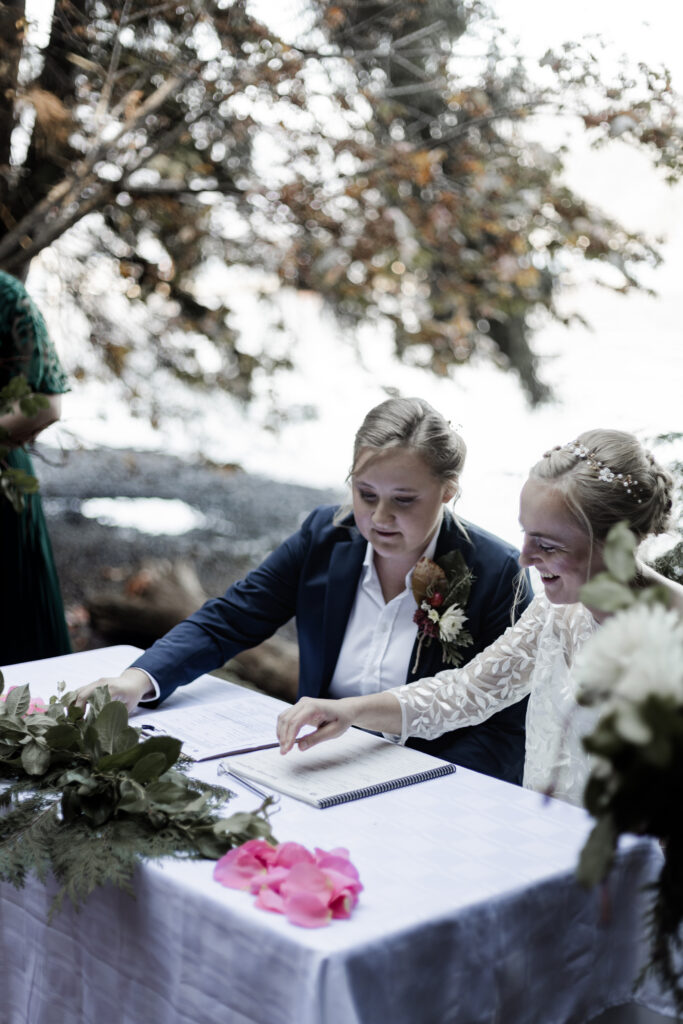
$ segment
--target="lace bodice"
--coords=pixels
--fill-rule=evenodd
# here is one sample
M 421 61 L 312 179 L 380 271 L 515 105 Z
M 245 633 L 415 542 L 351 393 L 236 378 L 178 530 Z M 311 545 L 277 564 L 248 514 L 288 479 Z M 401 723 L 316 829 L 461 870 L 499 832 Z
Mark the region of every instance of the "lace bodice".
M 401 703 L 403 720 L 402 743 L 409 736 L 433 738 L 446 731 L 481 722 L 500 709 L 530 694 L 526 723 L 526 745 L 524 785 L 580 804 L 590 762 L 581 745 L 581 737 L 592 729 L 596 711 L 580 707 L 575 703 L 571 667 L 576 653 L 597 627 L 595 621 L 583 604 L 552 605 L 543 594 L 536 596 L 526 612 L 491 645 L 462 668 L 442 671 L 435 676 L 392 690 Z

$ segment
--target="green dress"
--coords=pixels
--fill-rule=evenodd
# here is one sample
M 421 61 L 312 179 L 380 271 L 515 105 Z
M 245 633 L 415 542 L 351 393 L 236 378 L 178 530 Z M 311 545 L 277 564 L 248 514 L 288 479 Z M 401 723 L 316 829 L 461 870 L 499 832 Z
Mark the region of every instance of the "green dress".
M 51 545 L 39 494 L 27 495 L 24 512 L 18 514 L 5 496 L 0 493 L 0 664 L 9 664 L 69 653 L 71 648 Z M 0 388 L 19 373 L 24 375 L 33 391 L 46 394 L 59 394 L 68 390 L 68 383 L 40 313 L 21 283 L 0 270 Z M 35 475 L 29 454 L 22 447 L 11 450 L 4 462 Z

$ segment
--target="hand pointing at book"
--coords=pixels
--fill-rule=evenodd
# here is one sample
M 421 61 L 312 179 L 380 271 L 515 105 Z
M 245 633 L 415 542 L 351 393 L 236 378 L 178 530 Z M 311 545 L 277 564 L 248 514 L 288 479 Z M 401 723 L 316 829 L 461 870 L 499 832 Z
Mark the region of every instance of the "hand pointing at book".
M 339 736 L 353 725 L 372 730 L 399 735 L 402 727 L 402 716 L 398 698 L 388 690 L 376 694 L 331 700 L 318 698 L 303 697 L 295 705 L 279 715 L 277 722 L 277 734 L 282 755 L 288 753 L 296 743 L 300 750 L 306 750 L 324 741 Z M 307 725 L 315 726 L 315 730 L 297 739 L 302 728 Z
M 288 753 L 296 743 L 302 751 L 324 741 L 340 735 L 347 730 L 353 721 L 348 715 L 347 706 L 354 698 L 347 698 L 336 700 L 303 697 L 291 708 L 279 715 L 277 721 L 277 734 L 282 755 Z M 297 739 L 299 732 L 306 725 L 316 726 L 315 731 Z

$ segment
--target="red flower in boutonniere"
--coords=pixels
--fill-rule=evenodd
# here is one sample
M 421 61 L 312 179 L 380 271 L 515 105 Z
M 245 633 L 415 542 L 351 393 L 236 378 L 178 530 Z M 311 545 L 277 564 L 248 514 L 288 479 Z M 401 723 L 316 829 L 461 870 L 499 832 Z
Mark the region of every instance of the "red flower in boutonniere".
M 420 559 L 413 570 L 412 589 L 418 607 L 413 617 L 418 627 L 418 646 L 412 672 L 416 673 L 423 644 L 428 646 L 434 638 L 440 640 L 444 661 L 457 667 L 463 662 L 460 648 L 473 644 L 472 636 L 464 627 L 467 617 L 464 612 L 473 578 L 462 555 L 454 550 L 436 561 L 425 558 Z

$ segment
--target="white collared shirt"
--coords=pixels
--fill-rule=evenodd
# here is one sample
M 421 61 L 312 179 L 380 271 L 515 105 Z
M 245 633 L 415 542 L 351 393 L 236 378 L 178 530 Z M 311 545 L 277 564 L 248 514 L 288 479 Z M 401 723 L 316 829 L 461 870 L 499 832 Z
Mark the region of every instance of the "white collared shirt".
M 329 690 L 329 696 L 337 698 L 375 693 L 405 683 L 416 635 L 416 625 L 413 619 L 417 606 L 411 589 L 412 569 L 406 574 L 404 590 L 387 603 L 384 599 L 374 563 L 373 547 L 368 543 L 355 597 Z M 423 557 L 433 558 L 439 530 L 437 529 L 431 541 L 423 553 Z

